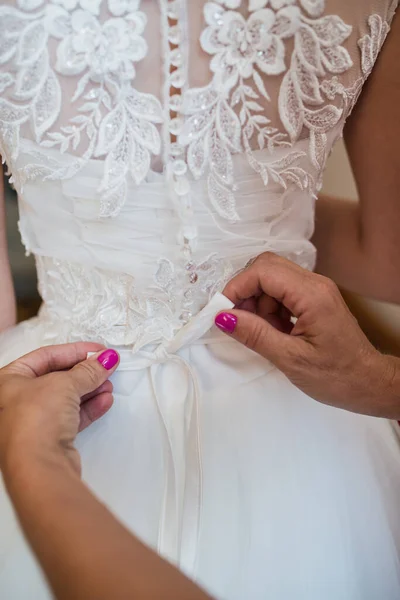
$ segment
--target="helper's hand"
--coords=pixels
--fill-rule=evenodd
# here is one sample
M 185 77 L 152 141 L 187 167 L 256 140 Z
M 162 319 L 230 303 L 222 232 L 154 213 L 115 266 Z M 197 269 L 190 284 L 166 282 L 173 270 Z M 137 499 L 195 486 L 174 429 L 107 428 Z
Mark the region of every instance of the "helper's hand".
M 115 518 L 78 478 L 79 458 L 73 447 L 76 432 L 104 414 L 112 404 L 112 386 L 106 380 L 118 365 L 118 354 L 112 350 L 102 350 L 100 345 L 80 343 L 71 345 L 43 348 L 28 355 L 0 370 L 0 464 L 8 492 L 24 533 L 44 571 L 56 598 L 60 600 L 76 600 L 80 598 L 102 600 L 134 598 L 140 599 L 211 600 L 203 591 L 171 565 L 145 546 L 122 525 Z M 98 353 L 86 360 L 86 353 L 93 351 Z
M 290 261 L 270 253 L 265 253 L 257 258 L 254 263 L 238 275 L 226 286 L 224 293 L 237 307 L 229 313 L 220 313 L 216 318 L 216 323 L 219 328 L 273 363 L 298 387 L 308 395 L 322 402 L 355 412 L 391 418 L 400 418 L 400 359 L 382 355 L 371 345 L 347 307 L 337 287 L 331 280 L 303 269 Z M 294 325 L 291 321 L 292 316 L 298 319 Z
M 74 440 L 79 430 L 83 429 L 106 413 L 113 404 L 112 385 L 108 378 L 118 366 L 119 358 L 115 350 L 106 350 L 98 344 L 79 343 L 45 347 L 24 356 L 0 370 L 0 469 L 5 469 L 9 462 L 36 456 L 50 460 L 53 458 L 67 460 L 76 471 L 80 472 L 80 458 L 74 447 Z M 87 352 L 97 353 L 86 360 Z

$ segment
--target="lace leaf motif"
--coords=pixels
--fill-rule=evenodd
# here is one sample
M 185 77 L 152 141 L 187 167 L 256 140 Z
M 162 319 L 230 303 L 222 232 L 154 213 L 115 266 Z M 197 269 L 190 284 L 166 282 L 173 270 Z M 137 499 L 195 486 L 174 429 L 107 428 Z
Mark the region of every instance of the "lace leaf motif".
M 102 23 L 97 18 L 101 0 L 52 0 L 44 4 L 43 0 L 17 0 L 20 11 L 12 7 L 0 7 L 0 19 L 3 25 L 0 31 L 0 64 L 9 63 L 8 71 L 0 78 L 0 90 L 13 89 L 9 99 L 0 98 L 0 122 L 3 138 L 18 139 L 21 125 L 29 123 L 36 142 L 43 148 L 56 147 L 63 153 L 83 147 L 82 155 L 67 166 L 61 162 L 56 166 L 28 165 L 20 171 L 20 184 L 40 173 L 44 180 L 71 177 L 91 158 L 104 157 L 106 168 L 100 190 L 101 194 L 100 214 L 107 217 L 116 214 L 123 205 L 126 174 L 130 172 L 136 184 L 144 180 L 150 168 L 151 155 L 160 153 L 160 137 L 155 125 L 163 121 L 162 108 L 156 97 L 137 92 L 132 86 L 135 75 L 134 63 L 142 60 L 148 49 L 142 35 L 146 21 L 136 0 L 108 0 L 108 9 L 113 16 Z M 59 115 L 62 101 L 62 94 L 58 75 L 78 75 L 78 83 L 71 101 L 77 104 L 77 114 L 56 132 L 51 130 Z M 56 65 L 51 67 L 47 47 L 50 37 L 58 41 Z M 50 163 L 47 154 L 38 152 L 42 163 Z M 18 150 L 13 151 L 13 156 L 8 156 L 6 143 L 4 159 L 11 160 Z
M 312 185 L 312 176 L 299 166 L 274 160 L 274 151 L 280 148 L 293 155 L 297 152 L 291 147 L 302 135 L 309 137 L 309 156 L 315 168 L 321 172 L 326 158 L 327 133 L 355 103 L 364 81 L 370 72 L 389 29 L 389 24 L 378 15 L 369 17 L 370 33 L 360 40 L 363 76 L 347 91 L 336 77 L 353 66 L 350 56 L 344 45 L 352 29 L 336 15 L 324 15 L 325 0 L 249 0 L 247 19 L 237 10 L 243 6 L 243 0 L 215 0 L 204 5 L 205 25 L 200 44 L 211 57 L 212 83 L 204 88 L 187 91 L 183 101 L 186 119 L 180 141 L 187 147 L 187 161 L 194 178 L 207 174 L 211 204 L 219 216 L 230 221 L 237 221 L 232 154 L 245 151 L 252 166 L 266 182 L 271 178 L 285 187 L 288 181 L 302 188 Z M 105 173 L 101 185 L 100 215 L 109 216 L 118 213 L 125 199 L 126 177 L 129 172 L 137 184 L 144 180 L 150 168 L 151 156 L 160 153 L 160 138 L 156 125 L 163 121 L 163 109 L 156 97 L 137 92 L 132 86 L 135 76 L 135 64 L 145 56 L 147 47 L 142 35 L 146 21 L 138 0 L 106 0 L 112 17 L 101 23 L 97 18 L 102 0 L 17 0 L 17 8 L 0 6 L 0 64 L 10 64 L 0 76 L 0 91 L 10 90 L 9 99 L 0 98 L 0 118 L 5 158 L 11 161 L 17 156 L 20 126 L 28 122 L 40 147 L 55 147 L 64 152 L 84 147 L 82 155 L 67 166 L 38 152 L 41 164 L 28 164 L 21 174 L 21 181 L 39 176 L 48 179 L 71 177 L 91 158 L 105 158 Z M 51 131 L 58 117 L 62 100 L 58 75 L 77 75 L 79 80 L 71 102 L 77 104 L 77 114 L 58 131 Z M 266 76 L 274 77 L 282 74 L 279 97 L 279 110 L 282 129 L 272 127 L 264 106 L 270 99 Z M 57 59 L 54 69 L 50 64 L 47 48 L 49 38 L 57 40 Z M 294 48 L 287 67 L 286 40 L 292 40 Z M 268 150 L 268 160 L 261 162 L 254 149 Z M 326 99 L 333 100 L 342 95 L 343 105 L 327 104 Z M 398 3 L 394 0 L 389 17 Z M 320 80 L 331 73 L 333 78 Z
M 188 146 L 188 163 L 194 177 L 199 177 L 209 168 L 209 194 L 211 203 L 219 216 L 232 221 L 238 220 L 234 199 L 235 186 L 227 153 L 246 152 L 250 164 L 262 177 L 265 184 L 271 179 L 284 187 L 290 182 L 304 189 L 312 184 L 312 176 L 291 158 L 274 160 L 273 155 L 277 148 L 286 149 L 286 153 L 298 160 L 305 155 L 291 148 L 306 128 L 310 142 L 309 154 L 315 169 L 322 169 L 326 155 L 327 132 L 336 126 L 344 111 L 333 104 L 327 104 L 321 86 L 321 78 L 328 73 L 338 74 L 347 71 L 353 64 L 348 52 L 342 45 L 353 30 L 336 15 L 322 16 L 325 8 L 325 0 L 299 0 L 300 7 L 292 0 L 251 0 L 248 5 L 248 17 L 235 10 L 242 6 L 241 0 L 220 0 L 206 3 L 204 13 L 207 26 L 201 37 L 201 45 L 212 57 L 210 65 L 213 75 L 212 83 L 206 87 L 189 91 L 185 98 L 184 111 L 188 117 L 180 142 Z M 279 95 L 279 114 L 284 130 L 272 126 L 263 106 L 270 101 L 265 75 L 275 76 L 283 74 Z M 290 58 L 290 65 L 286 67 L 285 42 L 293 39 L 294 49 Z M 255 150 L 268 149 L 268 160 L 262 161 L 256 157 Z M 221 113 L 225 124 L 221 128 Z
M 371 15 L 368 19 L 368 24 L 369 32 L 358 41 L 361 57 L 361 76 L 355 81 L 351 87 L 345 88 L 340 82 L 336 75 L 329 80 L 324 80 L 321 85 L 321 88 L 328 99 L 333 100 L 337 97 L 341 97 L 344 112 L 347 119 L 351 113 L 357 101 L 365 82 L 371 73 L 375 63 L 385 41 L 390 28 L 390 24 L 398 5 L 398 0 L 394 0 L 389 8 L 386 21 L 378 14 Z
M 138 350 L 147 345 L 173 339 L 174 335 L 191 316 L 188 306 L 197 311 L 211 298 L 216 291 L 222 289 L 232 275 L 232 268 L 229 262 L 212 254 L 198 264 L 189 264 L 189 270 L 195 269 L 196 279 L 192 286 L 183 294 L 177 294 L 175 290 L 184 288 L 187 272 L 183 273 L 169 260 L 165 258 L 159 260 L 152 285 L 144 288 L 136 284 L 135 278 L 130 275 L 87 266 L 47 257 L 36 257 L 40 292 L 44 302 L 41 317 L 49 320 L 50 330 L 55 322 L 59 342 L 75 341 L 84 338 L 90 340 L 104 341 L 105 344 L 124 345 L 131 345 L 134 350 Z M 66 313 L 69 319 L 63 318 Z

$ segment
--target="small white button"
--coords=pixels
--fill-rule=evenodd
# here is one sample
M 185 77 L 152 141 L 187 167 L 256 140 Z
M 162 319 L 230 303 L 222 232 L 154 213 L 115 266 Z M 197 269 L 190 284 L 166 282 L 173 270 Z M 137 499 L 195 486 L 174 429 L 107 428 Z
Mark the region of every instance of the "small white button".
M 182 88 L 185 82 L 185 79 L 183 71 L 181 69 L 177 69 L 170 75 L 169 79 L 171 86 L 177 89 L 178 89 Z
M 183 196 L 189 193 L 190 189 L 190 185 L 188 180 L 186 177 L 182 177 L 175 181 L 174 185 L 174 189 L 177 195 L 179 196 Z
M 179 48 L 175 48 L 170 54 L 170 61 L 173 66 L 177 67 L 181 67 L 183 64 L 183 56 L 181 51 Z
M 185 324 L 192 318 L 192 313 L 189 311 L 183 311 L 180 316 L 179 319 L 179 320 Z
M 170 155 L 175 158 L 183 155 L 185 151 L 185 148 L 180 144 L 176 142 L 174 142 L 170 144 Z
M 167 9 L 167 15 L 169 19 L 174 20 L 178 20 L 179 16 L 178 7 L 178 3 L 174 0 L 168 2 Z
M 185 175 L 187 171 L 187 166 L 184 160 L 178 159 L 173 162 L 173 164 L 172 169 L 174 174 L 179 177 Z
M 169 28 L 168 37 L 168 41 L 172 44 L 177 46 L 181 43 L 182 39 L 182 36 L 181 31 L 179 26 L 175 25 Z
M 169 125 L 169 130 L 171 134 L 175 135 L 179 135 L 182 129 L 183 124 L 183 120 L 181 118 L 177 117 L 170 120 Z
M 181 110 L 183 102 L 182 96 L 179 94 L 174 94 L 170 97 L 169 104 L 170 110 L 177 112 Z

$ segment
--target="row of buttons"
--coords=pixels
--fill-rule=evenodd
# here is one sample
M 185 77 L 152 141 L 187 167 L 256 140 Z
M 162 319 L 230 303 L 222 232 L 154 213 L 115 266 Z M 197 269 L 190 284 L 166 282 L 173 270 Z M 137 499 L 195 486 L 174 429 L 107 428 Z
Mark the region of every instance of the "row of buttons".
M 185 262 L 185 270 L 188 283 L 192 285 L 198 281 L 198 274 L 192 258 L 198 233 L 194 218 L 191 193 L 191 187 L 188 175 L 188 168 L 185 159 L 185 148 L 179 144 L 179 136 L 182 131 L 183 124 L 182 111 L 183 99 L 181 93 L 170 93 L 169 100 L 170 117 L 168 128 L 170 136 L 168 163 L 168 174 L 174 201 L 181 223 L 177 241 L 181 247 Z M 167 14 L 168 20 L 168 42 L 170 47 L 169 58 L 169 89 L 182 90 L 186 82 L 184 54 L 182 49 L 183 37 L 181 26 L 181 12 L 182 4 L 181 0 L 168 0 Z M 182 322 L 187 322 L 191 316 L 190 308 L 193 294 L 187 290 L 184 294 L 183 312 L 180 317 Z

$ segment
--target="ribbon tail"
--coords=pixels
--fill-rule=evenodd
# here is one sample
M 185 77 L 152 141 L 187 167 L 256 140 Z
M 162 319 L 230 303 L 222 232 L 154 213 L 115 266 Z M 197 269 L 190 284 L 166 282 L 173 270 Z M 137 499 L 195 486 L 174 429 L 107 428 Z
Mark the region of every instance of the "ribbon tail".
M 183 328 L 167 346 L 161 347 L 154 352 L 141 352 L 144 367 L 150 366 L 151 379 L 153 391 L 165 436 L 165 481 L 159 528 L 158 547 L 159 554 L 180 567 L 191 576 L 195 573 L 201 524 L 201 518 L 203 485 L 200 419 L 199 411 L 200 391 L 196 374 L 187 361 L 176 353 L 200 338 L 212 327 L 216 313 L 233 307 L 233 303 L 221 294 L 217 293 L 196 317 Z M 160 368 L 168 376 L 168 370 L 172 364 L 180 366 L 186 373 L 186 387 L 183 383 L 182 377 L 172 378 L 161 386 L 157 380 Z
M 185 494 L 184 517 L 185 531 L 187 534 L 182 537 L 181 556 L 180 565 L 181 569 L 190 576 L 194 576 L 197 565 L 198 548 L 201 529 L 202 511 L 203 479 L 203 470 L 201 444 L 200 405 L 200 392 L 197 378 L 188 364 L 192 377 L 191 377 L 193 388 L 193 402 L 190 410 L 186 441 L 186 477 Z
M 165 479 L 158 538 L 158 553 L 174 564 L 179 565 L 181 552 L 182 522 L 186 468 L 185 461 L 185 411 L 186 393 L 180 398 L 181 390 L 168 391 L 160 390 L 156 380 L 157 371 L 166 365 L 152 365 L 151 374 L 153 389 L 165 434 Z

